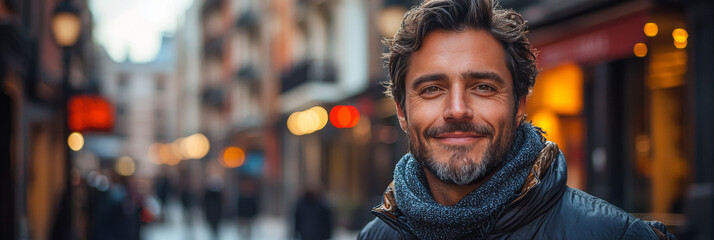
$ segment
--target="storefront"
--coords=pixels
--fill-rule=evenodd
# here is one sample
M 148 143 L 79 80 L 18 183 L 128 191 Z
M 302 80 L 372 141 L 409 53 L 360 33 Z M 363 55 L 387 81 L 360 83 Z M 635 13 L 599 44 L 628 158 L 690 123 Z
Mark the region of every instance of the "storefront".
M 568 184 L 602 198 L 629 212 L 654 217 L 668 225 L 678 226 L 683 224 L 684 204 L 691 166 L 691 131 L 687 117 L 691 115 L 687 97 L 687 28 L 682 11 L 643 4 L 621 4 L 534 29 L 529 38 L 538 50 L 540 73 L 528 103 L 527 111 L 530 118 L 547 132 L 547 139 L 558 143 L 568 162 Z

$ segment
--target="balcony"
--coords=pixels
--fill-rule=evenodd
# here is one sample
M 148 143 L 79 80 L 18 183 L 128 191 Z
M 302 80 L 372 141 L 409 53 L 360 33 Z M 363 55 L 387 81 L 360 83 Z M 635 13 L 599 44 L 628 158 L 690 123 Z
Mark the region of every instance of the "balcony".
M 253 33 L 257 32 L 258 27 L 259 23 L 259 17 L 255 11 L 250 10 L 246 10 L 239 16 L 235 22 L 235 27 L 239 29 L 244 29 L 251 33 Z
M 226 92 L 225 88 L 218 86 L 211 86 L 213 87 L 208 87 L 203 90 L 202 95 L 202 101 L 204 105 L 211 107 L 220 108 L 218 109 L 223 108 L 225 104 Z
M 203 5 L 201 10 L 201 14 L 203 18 L 204 18 L 214 11 L 220 11 L 223 6 L 224 1 L 222 0 L 206 0 Z
M 260 77 L 259 70 L 252 64 L 247 64 L 245 65 L 244 65 L 237 71 L 235 75 L 237 80 L 241 82 L 244 82 L 254 84 L 259 82 L 260 81 Z
M 224 41 L 223 37 L 215 37 L 211 38 L 208 38 L 203 47 L 203 50 L 204 58 L 215 58 L 220 59 L 222 58 L 223 50 L 223 45 Z
M 299 62 L 292 68 L 285 71 L 281 78 L 282 85 L 281 88 L 281 93 L 284 93 L 305 83 L 312 82 L 331 84 L 336 83 L 336 70 L 334 64 L 330 61 L 302 60 L 304 61 Z

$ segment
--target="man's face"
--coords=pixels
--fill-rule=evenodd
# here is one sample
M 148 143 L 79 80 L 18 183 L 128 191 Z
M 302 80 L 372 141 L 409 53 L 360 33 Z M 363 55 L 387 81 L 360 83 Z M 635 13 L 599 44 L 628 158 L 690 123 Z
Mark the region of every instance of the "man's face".
M 459 32 L 437 30 L 428 34 L 424 39 L 420 49 L 412 54 L 405 80 L 405 106 L 396 106 L 401 127 L 408 133 L 410 150 L 422 166 L 444 182 L 462 185 L 471 184 L 481 179 L 499 167 L 503 156 L 510 146 L 517 123 L 514 114 L 515 104 L 512 77 L 507 67 L 503 48 L 497 40 L 484 30 L 467 30 Z M 521 116 L 525 108 L 525 97 L 522 97 L 516 115 Z

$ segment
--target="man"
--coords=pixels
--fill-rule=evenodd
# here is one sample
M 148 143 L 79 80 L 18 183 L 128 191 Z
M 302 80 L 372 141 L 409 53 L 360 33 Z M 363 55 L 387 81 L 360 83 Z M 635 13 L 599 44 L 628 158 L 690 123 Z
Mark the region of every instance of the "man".
M 535 55 L 527 39 L 525 22 L 520 15 L 510 10 L 504 10 L 489 0 L 428 0 L 406 13 L 402 27 L 392 39 L 386 41 L 391 51 L 386 54 L 390 79 L 387 92 L 394 98 L 401 127 L 408 134 L 410 151 L 396 164 L 393 183 L 386 190 L 383 202 L 371 211 L 378 216 L 361 231 L 359 239 L 654 239 L 672 237 L 660 222 L 645 222 L 600 199 L 566 186 L 566 172 L 565 159 L 556 145 L 545 140 L 541 130 L 526 121 L 525 108 L 528 94 L 536 77 Z

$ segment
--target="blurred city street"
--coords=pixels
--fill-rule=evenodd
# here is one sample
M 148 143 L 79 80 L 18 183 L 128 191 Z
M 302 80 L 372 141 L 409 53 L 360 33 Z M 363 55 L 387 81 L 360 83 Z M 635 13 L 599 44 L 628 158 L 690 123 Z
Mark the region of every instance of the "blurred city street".
M 203 217 L 195 214 L 191 223 L 187 227 L 180 205 L 176 200 L 169 203 L 166 220 L 162 222 L 147 225 L 142 232 L 142 239 L 151 240 L 179 240 L 183 239 L 204 240 L 211 240 L 212 236 L 208 227 Z M 287 227 L 286 219 L 265 216 L 261 216 L 256 219 L 254 227 L 252 240 L 270 240 L 291 239 Z M 238 232 L 237 223 L 234 221 L 226 220 L 220 224 L 219 236 L 218 239 L 227 240 L 235 239 L 238 240 L 244 240 Z M 352 232 L 341 229 L 336 229 L 334 240 L 352 240 L 357 238 L 357 232 Z
M 219 239 L 241 239 L 250 228 L 252 239 L 299 239 L 298 235 L 326 239 L 352 239 L 375 216 L 370 210 L 381 202 L 385 190 L 394 178 L 395 164 L 410 151 L 406 117 L 400 118 L 397 109 L 398 101 L 385 94 L 385 83 L 392 83 L 382 55 L 389 51 L 383 41 L 397 35 L 406 12 L 424 1 L 415 0 L 0 0 L 0 233 L 1 239 L 111 239 L 146 239 L 211 240 L 215 231 Z M 525 92 L 521 119 L 545 130 L 547 140 L 556 143 L 567 163 L 567 185 L 604 200 L 638 218 L 659 220 L 680 239 L 714 239 L 714 88 L 714 0 L 500 0 L 500 6 L 521 13 L 527 24 L 527 46 L 537 53 L 534 87 Z

